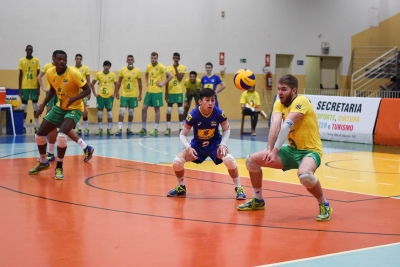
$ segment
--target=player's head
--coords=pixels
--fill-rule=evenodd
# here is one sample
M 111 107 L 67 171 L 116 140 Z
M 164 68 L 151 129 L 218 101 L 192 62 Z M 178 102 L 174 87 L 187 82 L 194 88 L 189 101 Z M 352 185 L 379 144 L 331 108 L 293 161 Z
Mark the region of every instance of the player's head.
M 133 55 L 128 55 L 127 57 L 127 61 L 126 61 L 128 65 L 128 67 L 133 67 L 134 59 Z
M 191 71 L 189 75 L 189 76 L 191 83 L 195 83 L 197 76 L 197 72 L 193 71 Z
M 32 45 L 27 45 L 26 48 L 26 50 L 25 50 L 27 54 L 28 57 L 31 57 L 33 52 L 33 48 Z
M 213 67 L 213 64 L 211 62 L 207 62 L 205 65 L 205 68 L 207 75 L 210 75 L 212 71 Z
M 153 64 L 157 64 L 158 58 L 158 53 L 156 52 L 152 52 L 151 55 L 151 63 Z
M 291 103 L 293 99 L 297 96 L 297 92 L 298 82 L 297 78 L 290 74 L 288 74 L 281 77 L 278 82 L 278 97 L 279 97 L 282 104 L 287 105 Z
M 216 94 L 213 90 L 209 89 L 204 89 L 200 91 L 199 96 L 199 105 L 200 105 L 203 112 L 206 111 L 207 114 L 212 111 L 213 107 L 214 109 L 215 103 Z
M 175 64 L 178 64 L 180 59 L 180 54 L 176 52 L 174 53 L 173 54 L 173 58 L 172 58 Z
M 78 53 L 78 54 L 75 55 L 75 58 L 76 66 L 81 66 L 81 64 L 83 57 L 82 55 Z
M 58 72 L 62 71 L 66 66 L 67 62 L 67 54 L 62 50 L 57 50 L 53 52 L 53 62 L 55 65 Z
M 103 67 L 104 71 L 107 72 L 110 70 L 111 66 L 112 65 L 110 61 L 106 60 L 105 62 L 104 60 Z
M 255 84 L 254 86 L 247 90 L 249 92 L 254 92 L 255 90 Z

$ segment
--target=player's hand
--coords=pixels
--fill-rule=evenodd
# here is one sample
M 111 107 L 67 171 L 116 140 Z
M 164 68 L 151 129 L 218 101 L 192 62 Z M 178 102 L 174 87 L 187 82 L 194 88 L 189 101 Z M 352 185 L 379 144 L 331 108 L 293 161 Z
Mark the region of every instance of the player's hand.
M 228 153 L 229 155 L 229 151 L 228 148 L 224 145 L 220 144 L 218 148 L 217 153 L 218 155 L 222 155 L 222 157 L 225 157 Z
M 277 149 L 272 149 L 268 155 L 266 159 L 266 162 L 267 164 L 274 163 L 276 162 L 278 151 Z
M 167 104 L 168 102 L 168 94 L 165 94 L 164 99 L 166 102 Z
M 115 94 L 114 98 L 115 97 L 117 99 L 119 99 L 119 94 Z
M 35 116 L 33 117 L 38 118 L 41 116 L 41 115 L 44 109 L 44 105 L 41 103 L 40 105 L 39 103 L 36 113 L 34 114 Z
M 76 101 L 74 98 L 69 98 L 71 97 L 66 96 L 67 100 L 66 108 L 67 108 Z
M 94 94 L 96 98 L 100 97 L 98 96 L 100 95 L 96 93 Z
M 138 101 L 141 101 L 142 99 L 141 95 L 138 96 Z
M 262 159 L 265 161 L 266 161 L 268 156 L 271 151 L 271 150 L 266 149 L 265 152 L 265 154 L 264 154 Z
M 187 149 L 189 156 L 190 156 L 196 159 L 198 158 L 197 155 L 197 154 L 196 150 L 191 147 L 188 147 Z
M 159 81 L 155 83 L 160 87 L 163 87 L 165 84 Z
M 189 107 L 188 102 L 185 101 L 184 104 L 185 109 L 186 108 Z

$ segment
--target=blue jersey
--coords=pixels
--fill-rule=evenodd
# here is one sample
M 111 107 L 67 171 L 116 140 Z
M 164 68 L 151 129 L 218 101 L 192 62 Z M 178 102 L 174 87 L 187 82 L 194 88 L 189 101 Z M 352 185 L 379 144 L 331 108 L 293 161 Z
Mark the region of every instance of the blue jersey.
M 216 92 L 216 90 L 217 86 L 221 84 L 222 82 L 221 78 L 218 75 L 214 74 L 212 76 L 208 77 L 207 75 L 203 76 L 201 80 L 201 84 L 203 89 L 210 89 Z M 215 106 L 218 107 L 219 107 L 219 103 L 218 101 L 217 94 L 215 99 L 216 103 Z
M 225 113 L 220 109 L 218 107 L 214 107 L 213 111 L 208 116 L 204 115 L 201 111 L 201 107 L 199 106 L 192 110 L 188 115 L 186 119 L 187 124 L 193 127 L 194 137 L 191 142 L 191 147 L 207 147 L 211 148 L 217 146 L 221 141 L 221 136 L 218 130 L 218 125 L 227 120 Z

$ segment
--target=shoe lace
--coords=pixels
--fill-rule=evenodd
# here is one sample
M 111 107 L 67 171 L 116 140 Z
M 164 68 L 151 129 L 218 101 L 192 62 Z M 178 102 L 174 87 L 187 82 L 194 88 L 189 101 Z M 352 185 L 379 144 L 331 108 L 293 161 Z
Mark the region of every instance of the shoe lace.
M 326 209 L 324 204 L 319 204 L 320 210 L 320 215 L 326 215 L 327 213 Z
M 62 174 L 62 172 L 61 168 L 56 168 L 55 173 L 56 171 L 57 176 L 58 175 Z
M 184 192 L 184 188 L 180 185 L 178 185 L 173 189 L 177 192 L 180 193 L 180 192 Z

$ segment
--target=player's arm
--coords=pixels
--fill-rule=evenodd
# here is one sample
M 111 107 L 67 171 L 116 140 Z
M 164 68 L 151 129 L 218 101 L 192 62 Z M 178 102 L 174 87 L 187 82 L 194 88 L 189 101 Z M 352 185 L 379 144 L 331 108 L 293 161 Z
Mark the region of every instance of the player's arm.
M 221 85 L 219 89 L 219 91 L 218 89 L 216 93 L 218 94 L 223 91 L 226 87 L 226 85 L 223 81 L 219 84 Z
M 114 82 L 114 94 L 111 95 L 112 98 L 116 97 L 115 96 L 115 90 L 117 87 L 117 82 Z
M 168 90 L 169 84 L 168 82 L 165 86 L 165 93 L 164 98 L 167 103 L 168 103 Z
M 148 81 L 149 77 L 149 73 L 147 71 L 145 75 L 146 82 L 146 86 L 148 89 L 149 83 L 148 85 L 149 79 Z
M 45 87 L 43 82 L 42 79 L 45 74 L 43 71 L 40 71 L 39 75 L 38 76 L 38 82 L 40 86 L 40 87 L 44 92 L 48 92 L 50 90 Z
M 179 83 L 180 82 L 181 82 L 185 74 L 186 73 L 180 73 L 177 68 L 178 67 L 174 65 L 172 66 L 176 69 L 175 70 L 176 75 L 175 75 Z
M 139 92 L 138 97 L 138 101 L 141 101 L 142 97 L 142 80 L 143 79 L 139 78 L 137 80 Z
M 119 77 L 117 84 L 115 88 L 114 97 L 117 99 L 119 99 L 119 95 L 120 87 L 121 87 L 122 77 Z
M 19 79 L 18 83 L 19 87 L 19 94 L 21 97 L 22 93 L 22 89 L 21 86 L 22 88 L 22 83 L 23 73 L 21 69 L 19 71 Z
M 82 89 L 81 93 L 72 98 L 68 98 L 68 102 L 66 106 L 67 108 L 73 103 L 78 100 L 82 99 L 88 96 L 91 92 L 89 84 L 87 82 L 80 88 Z
M 184 146 L 186 150 L 187 150 L 189 155 L 195 158 L 197 158 L 197 153 L 190 145 L 187 139 L 187 136 L 190 131 L 192 127 L 185 122 L 182 130 L 180 133 L 180 140 L 181 142 Z
M 90 80 L 90 76 L 88 73 L 86 76 L 86 80 L 89 85 L 91 84 Z M 87 98 L 90 99 L 91 95 L 90 93 Z
M 98 97 L 98 93 L 97 95 L 95 88 L 95 85 L 97 81 L 95 80 L 93 80 L 90 86 L 92 90 L 94 96 L 97 97 Z
M 299 121 L 304 117 L 304 114 L 303 114 L 299 112 L 290 112 L 286 118 L 281 126 L 280 130 L 278 134 L 272 151 L 276 152 L 277 153 L 287 138 L 288 135 L 293 125 Z
M 50 85 L 50 89 L 48 91 L 44 100 L 41 104 L 38 105 L 38 108 L 35 114 L 35 118 L 38 118 L 42 113 L 44 109 L 44 108 L 48 103 L 56 94 L 56 92 L 52 85 Z
M 223 132 L 222 133 L 222 137 L 221 142 L 217 151 L 218 155 L 220 153 L 224 156 L 229 152 L 227 147 L 226 144 L 230 136 L 230 129 L 228 121 L 228 119 L 220 124 Z
M 37 93 L 39 97 L 40 94 L 40 83 L 38 83 Z M 40 69 L 38 69 L 36 75 L 37 75 L 37 79 L 39 79 Z

